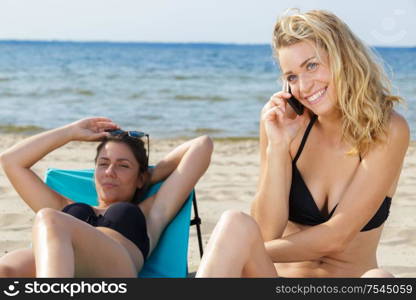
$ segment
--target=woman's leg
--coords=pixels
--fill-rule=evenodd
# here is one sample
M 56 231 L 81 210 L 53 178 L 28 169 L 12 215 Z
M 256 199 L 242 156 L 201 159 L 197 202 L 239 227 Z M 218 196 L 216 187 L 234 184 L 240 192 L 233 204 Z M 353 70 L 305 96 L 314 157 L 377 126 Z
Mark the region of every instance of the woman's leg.
M 35 261 L 32 248 L 28 248 L 24 249 L 19 249 L 8 253 L 0 258 L 0 277 L 9 277 L 14 278 L 21 277 L 19 278 L 30 277 L 35 277 L 36 275 Z
M 384 270 L 380 268 L 377 268 L 369 270 L 362 275 L 361 278 L 394 278 L 394 275 L 389 272 Z
M 277 277 L 276 270 L 272 261 L 266 251 L 260 230 L 256 222 L 249 216 L 241 212 L 233 211 L 226 211 L 221 217 L 212 234 L 199 268 L 195 277 Z
M 39 211 L 36 216 L 33 231 L 33 246 L 36 264 L 36 277 L 72 277 L 76 276 L 91 277 L 137 277 L 137 270 L 132 258 L 127 250 L 117 241 L 90 225 L 69 215 L 53 209 L 46 208 Z M 137 258 L 141 257 L 137 249 Z

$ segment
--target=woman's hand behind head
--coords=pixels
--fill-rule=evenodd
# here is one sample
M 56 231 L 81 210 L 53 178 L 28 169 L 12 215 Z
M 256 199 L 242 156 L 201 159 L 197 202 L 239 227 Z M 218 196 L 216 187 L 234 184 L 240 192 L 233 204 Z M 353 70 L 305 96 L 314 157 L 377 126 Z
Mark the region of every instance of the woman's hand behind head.
M 86 118 L 72 123 L 68 125 L 72 133 L 72 140 L 83 141 L 98 141 L 110 134 L 105 130 L 113 130 L 121 128 L 115 123 L 111 119 L 103 117 L 92 117 L 90 118 Z

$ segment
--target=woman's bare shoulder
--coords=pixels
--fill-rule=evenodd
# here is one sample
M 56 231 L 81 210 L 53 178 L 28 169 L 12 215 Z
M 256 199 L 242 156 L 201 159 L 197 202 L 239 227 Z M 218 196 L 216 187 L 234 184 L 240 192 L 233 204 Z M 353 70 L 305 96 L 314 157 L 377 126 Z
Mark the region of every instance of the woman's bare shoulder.
M 410 142 L 410 131 L 408 123 L 406 119 L 402 115 L 395 111 L 392 111 L 387 128 L 387 139 L 383 142 L 378 143 L 374 145 L 368 153 L 363 157 L 363 161 L 372 160 L 376 161 L 380 159 L 385 159 L 390 160 L 394 157 L 404 157 L 405 154 Z
M 389 141 L 392 145 L 399 146 L 401 145 L 407 147 L 409 143 L 410 137 L 410 129 L 407 121 L 402 115 L 395 111 L 393 111 L 390 120 L 388 129 Z
M 394 110 L 393 110 L 391 114 L 390 123 L 390 127 L 393 129 L 405 129 L 410 132 L 408 123 L 404 116 L 403 116 L 398 112 Z

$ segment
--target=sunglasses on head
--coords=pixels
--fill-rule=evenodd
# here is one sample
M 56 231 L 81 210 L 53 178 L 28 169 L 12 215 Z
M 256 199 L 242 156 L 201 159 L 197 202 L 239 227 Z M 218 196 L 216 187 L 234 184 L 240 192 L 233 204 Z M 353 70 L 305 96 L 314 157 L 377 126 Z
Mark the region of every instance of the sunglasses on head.
M 110 133 L 111 136 L 126 136 L 130 138 L 137 139 L 141 139 L 142 137 L 146 137 L 147 139 L 147 146 L 148 150 L 147 161 L 147 165 L 148 163 L 150 154 L 149 135 L 149 134 L 139 131 L 127 131 L 119 129 L 115 130 L 106 130 L 106 132 Z
M 143 132 L 137 131 L 127 131 L 119 129 L 115 130 L 106 130 L 106 132 L 108 132 L 113 136 L 124 135 L 128 135 L 129 137 L 138 138 L 138 139 L 144 137 L 144 136 L 149 137 L 149 134 Z

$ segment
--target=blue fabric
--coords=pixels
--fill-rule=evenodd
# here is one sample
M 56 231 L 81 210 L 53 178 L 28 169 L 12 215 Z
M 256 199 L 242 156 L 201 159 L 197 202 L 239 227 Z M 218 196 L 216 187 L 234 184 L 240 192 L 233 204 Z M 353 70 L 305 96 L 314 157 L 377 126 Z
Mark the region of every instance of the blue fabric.
M 192 191 L 184 205 L 177 215 L 165 229 L 156 247 L 138 275 L 139 277 L 156 278 L 167 277 L 174 278 L 187 277 L 187 256 L 192 200 L 194 196 L 194 191 Z M 45 175 L 45 180 L 46 184 L 59 193 L 74 201 L 81 202 L 94 206 L 98 204 L 96 192 L 93 177 L 94 173 L 94 169 L 78 170 L 65 170 L 53 168 L 49 168 Z M 160 182 L 150 187 L 147 197 L 155 194 L 164 182 Z

